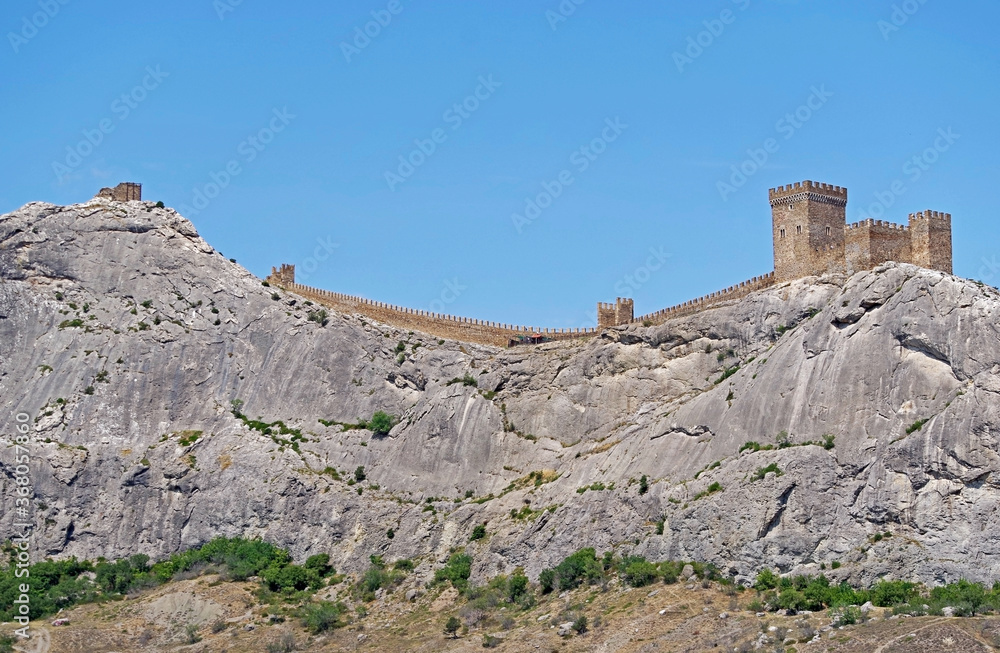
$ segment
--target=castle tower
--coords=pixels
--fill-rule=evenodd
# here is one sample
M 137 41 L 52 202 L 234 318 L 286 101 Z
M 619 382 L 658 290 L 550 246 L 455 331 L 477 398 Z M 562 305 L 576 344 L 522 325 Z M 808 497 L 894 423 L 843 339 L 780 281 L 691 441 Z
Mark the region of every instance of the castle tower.
M 952 274 L 952 250 L 951 215 L 934 211 L 925 211 L 909 215 L 909 228 L 911 244 L 911 263 L 926 268 L 938 270 Z
M 280 268 L 276 268 L 272 266 L 271 274 L 265 279 L 268 283 L 283 287 L 291 285 L 295 283 L 295 266 L 291 264 L 282 264 Z
M 774 260 L 776 281 L 783 281 L 827 273 L 842 273 L 845 269 L 845 240 L 847 188 L 809 181 L 769 190 L 769 198 L 772 209 Z
M 617 298 L 616 304 L 604 303 L 598 303 L 598 328 L 604 328 L 631 323 L 634 318 L 634 300 L 630 298 Z

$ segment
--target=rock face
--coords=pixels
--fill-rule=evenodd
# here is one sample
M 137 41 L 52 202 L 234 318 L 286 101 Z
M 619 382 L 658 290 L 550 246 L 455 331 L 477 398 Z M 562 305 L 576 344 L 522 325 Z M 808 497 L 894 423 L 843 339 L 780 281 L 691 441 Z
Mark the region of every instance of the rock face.
M 832 575 L 863 582 L 882 575 L 923 581 L 992 580 L 1000 571 L 998 444 L 1000 429 L 1000 295 L 991 287 L 913 266 L 890 264 L 848 278 L 812 278 L 774 287 L 741 300 L 654 327 L 617 327 L 592 340 L 502 350 L 410 334 L 351 315 L 323 314 L 290 293 L 269 286 L 214 251 L 178 213 L 146 203 L 98 199 L 65 208 L 35 202 L 0 218 L 0 402 L 2 526 L 10 533 L 14 492 L 13 438 L 16 415 L 30 418 L 36 556 L 165 555 L 221 535 L 261 536 L 290 549 L 297 558 L 326 551 L 340 570 L 358 571 L 372 555 L 419 558 L 418 572 L 427 575 L 457 546 L 467 546 L 478 577 L 523 566 L 531 576 L 584 545 L 650 557 L 709 561 L 743 581 L 764 566 L 807 573 L 842 563 Z M 381 410 L 400 418 L 387 436 L 349 427 Z M 486 537 L 469 542 L 473 527 L 486 523 Z

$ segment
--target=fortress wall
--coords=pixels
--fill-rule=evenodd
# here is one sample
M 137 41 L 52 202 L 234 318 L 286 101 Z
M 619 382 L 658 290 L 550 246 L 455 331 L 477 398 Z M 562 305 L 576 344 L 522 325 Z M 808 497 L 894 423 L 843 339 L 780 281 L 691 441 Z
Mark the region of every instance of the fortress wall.
M 552 329 L 513 325 L 442 314 L 392 305 L 363 298 L 319 289 L 295 283 L 282 284 L 286 289 L 314 302 L 341 312 L 351 314 L 356 313 L 398 328 L 417 331 L 443 338 L 495 346 L 506 347 L 512 338 L 538 333 L 553 340 L 561 340 L 593 336 L 598 333 L 598 329 Z
M 751 293 L 771 286 L 776 283 L 776 276 L 773 271 L 768 274 L 753 278 L 720 291 L 636 318 L 631 322 L 640 324 L 647 322 L 658 324 L 674 318 L 696 313 L 716 304 L 744 297 Z

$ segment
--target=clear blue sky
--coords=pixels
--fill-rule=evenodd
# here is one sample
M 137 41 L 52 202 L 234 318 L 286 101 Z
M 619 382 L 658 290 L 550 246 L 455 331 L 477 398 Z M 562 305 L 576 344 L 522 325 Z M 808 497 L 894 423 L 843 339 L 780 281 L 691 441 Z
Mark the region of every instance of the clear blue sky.
M 890 207 L 877 217 L 905 223 L 907 213 L 930 208 L 953 213 L 955 272 L 1000 283 L 1000 228 L 996 219 L 1000 86 L 1000 4 L 983 1 L 875 1 L 715 0 L 695 3 L 582 1 L 558 0 L 486 2 L 386 0 L 268 3 L 257 0 L 207 0 L 157 3 L 12 0 L 4 5 L 0 57 L 2 139 L 0 212 L 36 199 L 67 204 L 89 199 L 100 187 L 128 179 L 143 183 L 145 197 L 186 211 L 202 236 L 261 277 L 282 262 L 295 263 L 308 284 L 404 305 L 505 322 L 557 327 L 593 324 L 595 302 L 634 295 L 637 313 L 652 311 L 772 270 L 767 188 L 809 178 L 850 188 L 849 220 L 867 217 L 880 195 Z M 718 188 L 771 138 L 767 160 L 733 192 Z M 572 181 L 532 220 L 511 218 L 561 178 Z M 226 185 L 205 205 L 197 199 L 214 177 Z M 399 171 L 401 155 L 420 164 Z M 891 193 L 897 179 L 905 193 Z

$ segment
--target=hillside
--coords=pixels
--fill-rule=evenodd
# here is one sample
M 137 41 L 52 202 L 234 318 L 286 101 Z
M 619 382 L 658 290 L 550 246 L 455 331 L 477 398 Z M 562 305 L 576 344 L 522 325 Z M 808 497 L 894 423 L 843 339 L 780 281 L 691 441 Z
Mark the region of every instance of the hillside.
M 611 328 L 594 339 L 503 350 L 404 332 L 352 315 L 324 314 L 295 295 L 269 286 L 213 249 L 184 217 L 149 203 L 96 200 L 66 208 L 34 202 L 0 219 L 0 433 L 12 433 L 15 413 L 27 413 L 34 424 L 35 556 L 122 557 L 141 552 L 156 559 L 221 536 L 261 537 L 291 550 L 296 560 L 327 552 L 338 571 L 359 572 L 373 555 L 418 559 L 415 581 L 427 580 L 459 545 L 473 557 L 473 581 L 522 567 L 531 579 L 583 546 L 658 559 L 711 561 L 737 582 L 749 582 L 762 567 L 805 574 L 840 563 L 830 577 L 864 584 L 884 575 L 931 584 L 966 578 L 992 583 L 1000 574 L 997 520 L 1000 345 L 997 328 L 1000 294 L 990 287 L 910 265 L 890 264 L 849 277 L 808 278 L 757 292 L 742 300 L 656 326 Z M 385 436 L 362 427 L 380 410 L 398 419 Z M 13 495 L 11 455 L 3 455 L 4 507 Z M 482 523 L 488 536 L 469 543 L 470 533 Z M 14 512 L 3 510 L 3 526 L 9 533 Z

